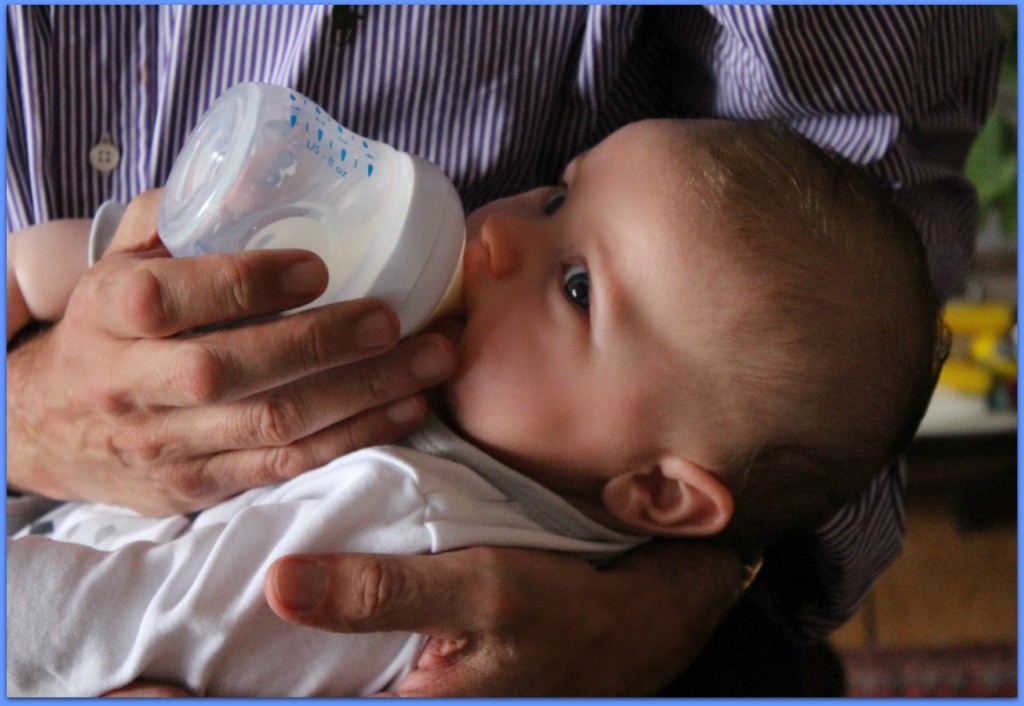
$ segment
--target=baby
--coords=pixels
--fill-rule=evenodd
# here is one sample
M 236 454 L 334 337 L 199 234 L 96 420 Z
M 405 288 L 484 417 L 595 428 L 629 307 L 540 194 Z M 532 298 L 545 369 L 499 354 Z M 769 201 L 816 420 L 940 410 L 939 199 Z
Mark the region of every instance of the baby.
M 720 537 L 752 548 L 816 525 L 856 495 L 910 440 L 926 408 L 943 356 L 944 339 L 922 247 L 910 222 L 860 173 L 772 123 L 658 120 L 629 124 L 571 162 L 560 184 L 497 201 L 470 215 L 465 260 L 465 311 L 457 341 L 460 364 L 427 423 L 401 444 L 364 449 L 277 486 L 252 490 L 194 516 L 151 519 L 123 509 L 85 503 L 66 503 L 8 543 L 9 695 L 88 696 L 143 678 L 182 685 L 198 695 L 267 696 L 360 695 L 390 688 L 414 667 L 426 637 L 401 633 L 340 635 L 277 621 L 264 599 L 263 573 L 278 556 L 303 552 L 428 553 L 481 544 L 555 549 L 603 562 L 651 537 Z M 21 276 L 22 286 L 53 286 Z

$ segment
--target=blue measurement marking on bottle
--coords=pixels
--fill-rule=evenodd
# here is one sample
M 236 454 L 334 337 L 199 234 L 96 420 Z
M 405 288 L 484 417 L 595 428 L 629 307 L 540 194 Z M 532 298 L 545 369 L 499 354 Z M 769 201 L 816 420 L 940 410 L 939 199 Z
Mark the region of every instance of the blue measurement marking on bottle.
M 321 152 L 320 145 L 323 139 L 324 131 L 322 127 L 317 127 L 316 144 L 311 140 L 307 140 L 307 148 L 327 163 L 328 167 L 334 167 L 334 156 L 329 156 L 328 151 L 333 152 L 335 148 L 333 139 L 329 140 L 327 150 Z M 367 160 L 366 171 L 368 177 L 372 176 L 374 169 L 374 157 L 372 153 L 368 152 L 364 155 Z M 322 126 L 327 125 L 328 121 L 320 117 L 322 113 L 321 108 L 313 103 L 315 114 L 312 119 Z M 295 112 L 289 117 L 290 127 L 296 127 L 298 120 L 298 114 L 302 112 L 298 106 L 294 105 L 289 109 Z M 346 147 L 339 148 L 341 162 L 345 162 L 348 156 Z M 344 135 L 344 127 L 331 119 L 329 122 L 336 126 L 338 135 Z M 345 177 L 347 173 L 340 165 L 334 168 L 340 176 Z M 305 132 L 310 133 L 310 122 L 308 118 L 304 123 Z M 362 139 L 362 145 L 364 149 L 369 149 L 369 142 Z M 353 163 L 353 168 L 358 168 L 360 158 L 356 158 Z M 296 94 L 289 94 L 290 101 L 297 102 Z M 348 144 L 346 137 L 339 137 L 339 143 Z M 303 98 L 303 105 L 309 105 L 308 99 Z

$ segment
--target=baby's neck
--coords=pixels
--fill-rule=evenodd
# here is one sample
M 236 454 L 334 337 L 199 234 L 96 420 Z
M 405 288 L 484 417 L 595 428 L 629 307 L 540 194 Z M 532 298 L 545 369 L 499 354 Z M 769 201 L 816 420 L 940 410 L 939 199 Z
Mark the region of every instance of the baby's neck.
M 598 499 L 569 495 L 561 492 L 557 493 L 584 515 L 605 527 L 619 532 L 635 534 L 644 534 L 641 531 L 618 520 L 606 510 L 602 502 Z M 445 396 L 436 389 L 427 394 L 428 403 L 432 412 L 450 429 L 468 442 L 479 447 L 474 441 L 467 436 L 450 413 L 446 403 Z M 532 479 L 554 492 L 559 492 L 549 487 L 536 478 Z M 523 469 L 513 466 L 520 473 L 529 476 Z M 489 453 L 488 449 L 481 449 Z

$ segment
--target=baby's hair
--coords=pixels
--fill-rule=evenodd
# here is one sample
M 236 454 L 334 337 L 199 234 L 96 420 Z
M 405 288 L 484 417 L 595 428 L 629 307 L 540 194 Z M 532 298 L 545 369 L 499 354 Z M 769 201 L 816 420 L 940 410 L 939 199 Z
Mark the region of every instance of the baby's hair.
M 719 350 L 723 370 L 762 438 L 734 458 L 726 475 L 737 503 L 731 534 L 764 536 L 807 528 L 823 521 L 866 488 L 871 478 L 894 460 L 910 442 L 926 410 L 949 345 L 941 320 L 941 305 L 930 279 L 924 247 L 912 221 L 862 169 L 824 150 L 779 122 L 709 122 L 707 182 L 710 196 L 719 202 L 726 233 L 723 243 L 740 264 L 746 281 L 748 325 Z

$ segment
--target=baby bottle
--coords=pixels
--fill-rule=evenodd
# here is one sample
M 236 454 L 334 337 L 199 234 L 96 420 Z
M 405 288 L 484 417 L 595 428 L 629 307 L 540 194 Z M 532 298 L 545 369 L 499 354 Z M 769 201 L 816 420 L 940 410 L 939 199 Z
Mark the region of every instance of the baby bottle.
M 307 307 L 367 296 L 381 297 L 397 311 L 403 336 L 461 307 L 461 271 L 465 232 L 464 214 L 457 192 L 441 170 L 430 162 L 350 132 L 309 99 L 290 89 L 268 84 L 244 83 L 234 86 L 217 99 L 190 136 L 169 175 L 158 217 L 158 232 L 172 255 L 184 256 L 251 249 L 298 248 L 314 251 L 326 262 L 331 277 L 325 293 Z

